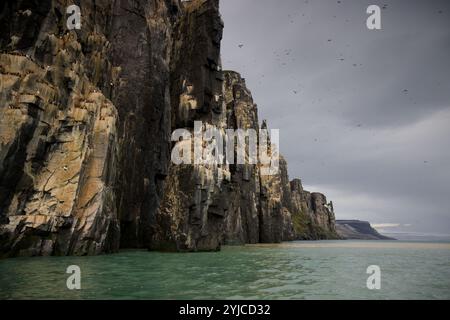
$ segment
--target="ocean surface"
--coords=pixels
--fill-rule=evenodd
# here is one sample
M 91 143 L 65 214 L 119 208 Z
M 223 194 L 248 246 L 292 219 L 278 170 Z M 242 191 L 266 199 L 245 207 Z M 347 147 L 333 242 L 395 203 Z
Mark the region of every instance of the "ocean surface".
M 0 260 L 0 299 L 450 299 L 450 243 L 383 241 L 318 241 L 314 242 L 295 242 L 272 245 L 250 245 L 239 247 L 223 247 L 222 251 L 209 253 L 163 253 L 143 251 L 123 251 L 117 254 L 88 257 L 51 257 L 17 258 Z M 79 265 L 81 272 L 81 290 L 69 290 L 65 283 L 69 276 L 66 272 L 68 265 Z M 365 284 L 369 276 L 366 272 L 368 265 L 379 265 L 381 272 L 381 289 L 369 290 Z

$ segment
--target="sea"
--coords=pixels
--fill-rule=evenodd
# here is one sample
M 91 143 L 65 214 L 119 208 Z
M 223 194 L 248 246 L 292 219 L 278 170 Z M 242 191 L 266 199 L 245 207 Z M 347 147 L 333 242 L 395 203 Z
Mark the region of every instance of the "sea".
M 450 242 L 388 241 L 300 241 L 277 244 L 262 244 L 239 246 L 225 246 L 217 252 L 183 253 L 164 253 L 142 250 L 122 251 L 117 254 L 79 257 L 37 257 L 0 259 L 0 299 L 222 299 L 296 299 L 353 299 L 357 300 L 374 299 L 450 299 Z

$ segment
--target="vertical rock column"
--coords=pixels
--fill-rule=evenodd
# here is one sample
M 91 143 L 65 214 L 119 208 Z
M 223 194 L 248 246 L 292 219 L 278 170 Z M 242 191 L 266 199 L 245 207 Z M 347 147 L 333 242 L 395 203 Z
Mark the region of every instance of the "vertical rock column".
M 113 101 L 117 108 L 119 117 L 118 128 L 118 147 L 119 153 L 117 178 L 117 206 L 120 217 L 121 237 L 121 248 L 147 247 L 151 238 L 155 221 L 155 215 L 160 203 L 163 191 L 164 181 L 168 173 L 168 166 L 170 158 L 171 110 L 170 71 L 173 27 L 182 12 L 178 0 L 140 0 L 134 1 L 116 0 L 111 15 L 111 40 L 112 46 L 111 57 L 112 63 L 120 68 L 119 78 L 115 87 Z
M 201 121 L 205 129 L 215 127 L 223 134 L 226 126 L 226 110 L 223 98 L 222 85 L 223 79 L 220 60 L 220 47 L 223 25 L 219 12 L 219 0 L 195 0 L 183 3 L 183 12 L 175 27 L 171 59 L 171 80 L 172 130 L 184 128 L 193 133 L 194 121 Z M 223 240 L 224 219 L 228 211 L 229 175 L 228 165 L 210 162 L 205 164 L 196 164 L 170 165 L 169 172 L 165 183 L 164 196 L 157 214 L 150 244 L 150 249 L 189 251 L 218 250 Z
M 259 167 L 255 164 L 235 164 L 230 166 L 232 186 L 232 190 L 229 201 L 230 207 L 227 213 L 224 233 L 225 235 L 225 243 L 232 244 L 259 243 L 259 221 L 260 199 L 260 172 Z M 243 129 L 241 130 L 253 129 L 258 135 L 259 129 L 257 105 L 253 101 L 251 93 L 246 86 L 245 81 L 238 73 L 231 71 L 224 71 L 224 93 L 227 110 L 227 124 L 230 129 Z M 249 149 L 245 148 L 245 155 L 247 163 L 249 159 Z

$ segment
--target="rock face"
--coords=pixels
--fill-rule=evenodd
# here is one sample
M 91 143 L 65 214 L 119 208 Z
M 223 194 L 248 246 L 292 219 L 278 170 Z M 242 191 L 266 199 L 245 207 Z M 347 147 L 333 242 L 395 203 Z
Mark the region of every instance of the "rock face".
M 371 226 L 369 222 L 365 221 L 355 220 L 336 220 L 336 229 L 338 233 L 343 239 L 356 240 L 394 240 L 396 239 L 382 235 Z
M 261 191 L 260 170 L 259 166 L 246 164 L 235 164 L 230 166 L 231 176 L 231 194 L 229 200 L 230 207 L 225 220 L 224 243 L 231 244 L 256 243 L 260 242 L 260 201 Z M 257 106 L 254 102 L 250 92 L 245 85 L 245 80 L 241 78 L 240 74 L 232 71 L 226 71 L 224 74 L 224 97 L 226 105 L 227 119 L 228 127 L 245 130 L 252 129 L 258 132 L 259 126 Z M 244 154 L 248 157 L 248 151 Z
M 120 222 L 120 246 L 126 248 L 147 247 L 151 240 L 156 211 L 159 207 L 164 188 L 164 180 L 168 174 L 168 167 L 170 159 L 171 105 L 171 73 L 173 35 L 176 22 L 182 13 L 179 1 L 175 0 L 120 0 L 112 2 L 111 7 L 100 15 L 108 17 L 110 26 L 107 36 L 110 42 L 111 52 L 111 62 L 118 71 L 118 78 L 109 89 L 113 94 L 112 100 L 118 111 L 118 143 L 119 157 L 116 170 L 117 174 L 116 189 L 117 206 Z M 83 11 L 85 6 L 81 5 Z
M 173 26 L 181 13 L 179 1 L 80 1 L 82 29 L 69 31 L 66 27 L 66 3 L 62 1 L 2 1 L 0 23 L 2 30 L 0 38 L 1 57 L 0 142 L 0 238 L 1 252 L 11 255 L 88 254 L 115 251 L 120 247 L 142 247 L 148 244 L 154 213 L 159 206 L 170 155 L 170 58 Z
M 92 14 L 86 18 L 85 28 L 79 33 L 61 31 L 61 17 L 66 9 L 57 1 L 7 1 L 2 3 L 1 26 L 0 84 L 1 90 L 0 119 L 0 188 L 1 252 L 6 252 L 10 255 L 93 254 L 117 250 L 119 246 L 118 236 L 119 228 L 114 188 L 118 147 L 117 124 L 117 109 L 111 101 L 109 82 L 114 84 L 116 71 L 109 62 L 109 43 L 105 36 L 107 0 L 94 6 L 86 0 L 85 9 Z M 91 15 L 98 15 L 96 23 L 87 23 Z
M 303 187 L 300 179 L 295 179 L 290 182 L 292 193 L 291 197 L 293 209 L 292 210 L 298 214 L 293 216 L 293 221 L 295 229 L 297 233 L 297 238 L 302 239 L 334 239 L 339 238 L 335 228 L 335 218 L 333 204 L 332 202 L 327 203 L 326 197 L 320 193 L 311 193 L 303 189 Z
M 311 193 L 304 190 L 300 179 L 293 179 L 289 184 L 285 184 L 285 191 L 286 207 L 290 213 L 290 218 L 293 228 L 293 236 L 286 237 L 282 240 L 292 240 L 292 238 L 300 240 L 336 239 L 340 238 L 335 229 L 335 216 L 332 202 L 328 203 L 326 197 L 320 193 Z
M 197 0 L 181 2 L 177 0 L 95 1 L 79 0 L 82 17 L 80 30 L 67 30 L 66 2 L 57 0 L 5 0 L 0 5 L 0 90 L 0 256 L 42 255 L 83 255 L 114 252 L 121 248 L 191 251 L 219 249 L 221 244 L 238 244 L 303 239 L 336 238 L 333 209 L 323 195 L 304 191 L 299 180 L 289 181 L 286 162 L 281 156 L 277 175 L 263 175 L 264 166 L 253 164 L 229 164 L 218 158 L 216 162 L 177 165 L 171 162 L 171 151 L 177 141 L 171 141 L 171 132 L 182 127 L 194 137 L 196 132 L 195 121 L 201 121 L 202 127 L 223 136 L 227 128 L 260 130 L 257 107 L 241 76 L 235 72 L 221 70 L 220 52 L 223 24 L 219 12 L 219 0 Z M 192 147 L 196 140 L 182 141 Z
M 172 130 L 184 128 L 194 135 L 194 121 L 201 121 L 202 129 L 215 128 L 222 134 L 226 126 L 226 112 L 223 96 L 221 64 L 220 59 L 220 43 L 222 36 L 223 23 L 220 17 L 218 0 L 211 1 L 193 1 L 184 3 L 184 14 L 175 24 L 171 65 Z M 220 248 L 224 218 L 227 212 L 227 200 L 229 192 L 229 167 L 218 163 L 170 165 L 162 202 L 156 214 L 156 220 L 149 245 L 151 249 L 164 250 L 194 251 L 203 250 L 215 250 Z
M 277 173 L 272 175 L 263 174 L 261 165 L 241 164 L 230 166 L 232 190 L 230 200 L 230 208 L 226 217 L 225 243 L 264 243 L 280 242 L 284 240 L 294 240 L 294 234 L 290 214 L 283 202 L 289 202 L 290 195 L 285 193 L 284 187 L 288 182 L 286 161 L 281 156 Z M 259 133 L 259 127 L 257 106 L 253 101 L 250 90 L 246 87 L 245 81 L 238 73 L 231 71 L 225 71 L 224 95 L 227 106 L 228 119 L 227 123 L 229 127 L 243 130 L 252 129 Z M 261 128 L 266 129 L 265 121 Z M 247 149 L 246 157 L 250 156 Z
M 304 190 L 299 179 L 289 182 L 287 163 L 284 158 L 280 156 L 278 171 L 275 175 L 262 175 L 260 166 L 250 165 L 240 165 L 230 166 L 232 191 L 230 197 L 230 207 L 226 216 L 225 235 L 224 243 L 251 243 L 264 242 L 268 243 L 301 239 L 339 239 L 335 229 L 335 220 L 332 203 L 328 204 L 324 195 L 317 193 L 312 194 Z M 259 130 L 257 107 L 254 103 L 250 91 L 246 88 L 245 81 L 238 73 L 231 71 L 224 71 L 225 81 L 224 92 L 228 113 L 228 125 L 234 128 Z

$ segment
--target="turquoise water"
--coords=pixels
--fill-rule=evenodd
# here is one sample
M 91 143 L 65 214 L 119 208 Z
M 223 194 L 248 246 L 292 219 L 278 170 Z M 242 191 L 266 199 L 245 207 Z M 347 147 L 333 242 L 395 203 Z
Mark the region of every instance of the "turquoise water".
M 207 253 L 162 253 L 142 251 L 125 251 L 118 254 L 89 257 L 45 257 L 8 259 L 0 261 L 0 299 L 24 299 L 28 298 L 47 299 L 450 299 L 450 244 L 392 242 L 321 241 L 284 243 L 277 245 L 259 245 L 240 247 L 224 247 L 221 252 Z M 67 290 L 65 269 L 70 265 L 78 265 L 81 269 L 81 290 Z M 366 268 L 370 265 L 378 265 L 381 269 L 381 290 L 369 290 L 366 286 Z

